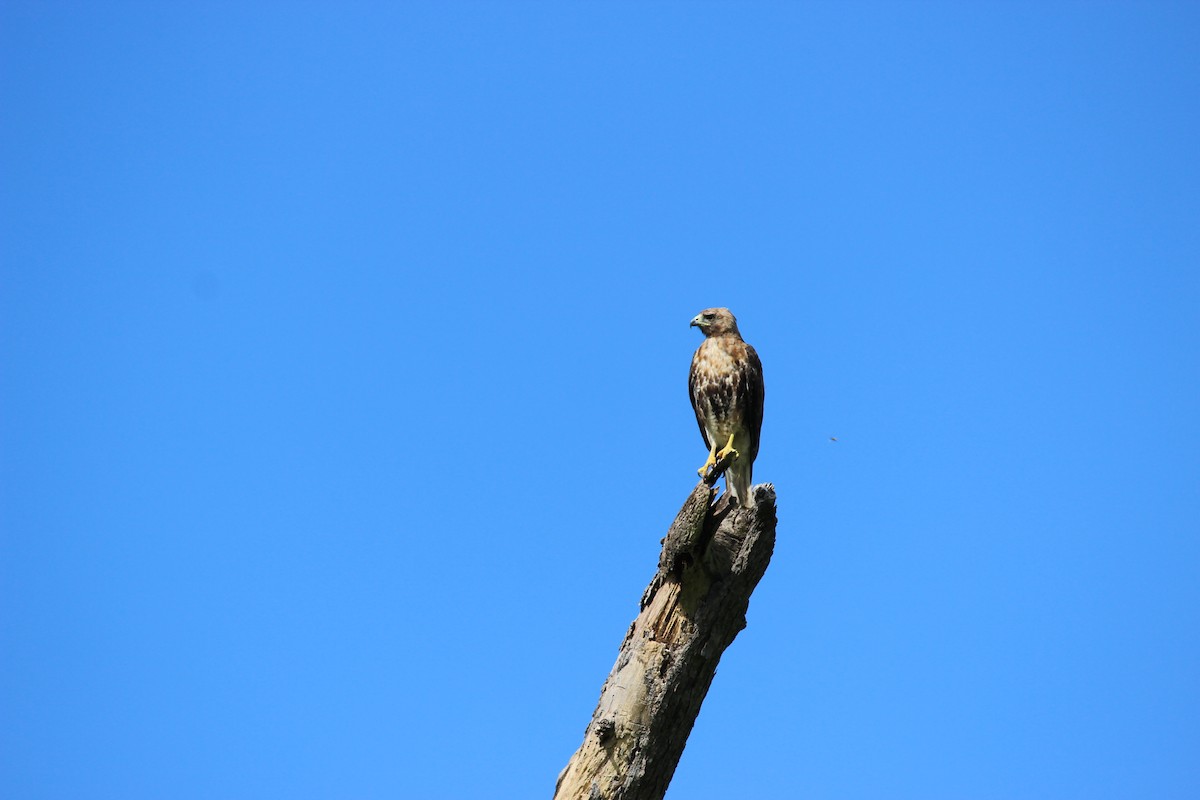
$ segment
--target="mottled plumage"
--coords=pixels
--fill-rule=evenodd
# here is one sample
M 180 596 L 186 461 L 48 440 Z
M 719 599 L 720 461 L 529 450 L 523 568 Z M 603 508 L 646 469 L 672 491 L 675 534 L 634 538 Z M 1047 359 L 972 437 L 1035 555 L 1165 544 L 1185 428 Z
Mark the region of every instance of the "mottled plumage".
M 693 357 L 689 378 L 689 392 L 699 427 L 709 452 L 709 459 L 700 471 L 702 476 L 712 463 L 731 449 L 738 454 L 726 472 L 726 487 L 736 503 L 745 507 L 753 507 L 750 491 L 753 463 L 758 453 L 765 392 L 761 362 L 753 347 L 742 340 L 734 315 L 726 308 L 711 308 L 703 311 L 692 320 L 691 325 L 700 328 L 706 337 Z

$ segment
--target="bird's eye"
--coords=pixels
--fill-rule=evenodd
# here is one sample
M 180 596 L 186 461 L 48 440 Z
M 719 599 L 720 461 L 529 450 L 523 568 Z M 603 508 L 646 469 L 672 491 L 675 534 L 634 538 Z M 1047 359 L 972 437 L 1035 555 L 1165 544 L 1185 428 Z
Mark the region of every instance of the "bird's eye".
M 706 320 L 711 320 L 715 318 L 715 314 L 713 313 L 706 313 L 702 316 Z

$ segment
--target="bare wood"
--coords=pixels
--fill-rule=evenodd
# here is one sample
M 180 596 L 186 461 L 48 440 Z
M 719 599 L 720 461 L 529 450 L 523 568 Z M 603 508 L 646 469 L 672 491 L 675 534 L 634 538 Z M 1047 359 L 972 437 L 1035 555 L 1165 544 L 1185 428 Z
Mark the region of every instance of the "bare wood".
M 733 458 L 727 456 L 711 468 L 689 496 L 665 536 L 658 571 L 642 596 L 640 613 L 630 626 L 581 744 L 558 778 L 554 800 L 662 800 L 725 649 L 746 624 L 745 617 L 751 593 L 767 568 L 774 547 L 776 520 L 774 487 L 767 483 L 753 487 L 754 508 L 739 508 L 723 499 L 714 505 L 715 482 Z

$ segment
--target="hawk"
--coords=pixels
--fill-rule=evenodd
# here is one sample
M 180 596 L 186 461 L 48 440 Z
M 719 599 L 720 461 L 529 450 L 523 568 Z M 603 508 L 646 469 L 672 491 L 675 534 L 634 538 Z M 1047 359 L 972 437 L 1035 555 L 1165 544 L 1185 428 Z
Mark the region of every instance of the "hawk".
M 699 471 L 701 477 L 719 459 L 732 452 L 736 455 L 726 474 L 726 488 L 736 504 L 748 508 L 753 507 L 750 489 L 753 463 L 758 453 L 765 392 L 761 361 L 753 347 L 742 339 L 734 315 L 726 308 L 709 308 L 691 320 L 691 326 L 699 327 L 705 338 L 693 357 L 689 378 L 690 397 L 699 427 L 709 452 L 708 459 Z

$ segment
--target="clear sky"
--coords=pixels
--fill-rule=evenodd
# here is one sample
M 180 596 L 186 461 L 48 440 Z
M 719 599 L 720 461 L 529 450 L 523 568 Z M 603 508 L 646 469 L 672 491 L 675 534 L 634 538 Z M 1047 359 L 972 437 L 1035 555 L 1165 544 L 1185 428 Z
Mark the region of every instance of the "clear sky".
M 657 557 L 660 540 L 706 454 L 686 397 L 686 370 L 700 335 L 687 322 L 704 306 L 729 305 L 766 366 L 767 411 L 755 477 L 779 490 L 778 546 L 742 633 L 724 657 L 668 798 L 1197 798 L 1200 790 L 1200 9 L 1194 3 L 6 3 L 0 15 L 0 794 L 9 798 L 544 798 L 577 745 Z

